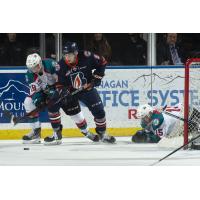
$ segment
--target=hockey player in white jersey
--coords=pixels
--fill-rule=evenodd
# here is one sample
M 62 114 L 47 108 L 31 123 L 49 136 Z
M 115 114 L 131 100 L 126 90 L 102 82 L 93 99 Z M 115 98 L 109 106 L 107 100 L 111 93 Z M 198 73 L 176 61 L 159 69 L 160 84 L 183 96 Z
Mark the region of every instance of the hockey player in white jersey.
M 141 119 L 141 126 L 143 129 L 136 132 L 136 134 L 132 136 L 132 141 L 136 143 L 156 143 L 160 141 L 163 137 L 172 137 L 177 134 L 177 130 L 176 128 L 180 126 L 181 121 L 164 113 L 163 113 L 156 109 L 153 109 L 150 105 L 146 104 L 139 106 L 137 110 L 137 118 Z M 180 104 L 174 107 L 166 107 L 165 111 L 169 112 L 177 116 L 180 116 L 182 112 L 182 105 Z
M 30 95 L 25 98 L 24 104 L 27 114 L 34 110 L 38 107 L 43 107 L 47 105 L 49 118 L 53 129 L 53 135 L 45 138 L 44 139 L 45 144 L 61 144 L 62 138 L 62 126 L 61 121 L 60 108 L 62 108 L 65 113 L 70 116 L 82 133 L 87 137 L 93 141 L 98 141 L 99 139 L 98 135 L 91 134 L 88 129 L 86 121 L 80 108 L 79 102 L 75 100 L 70 101 L 70 102 L 66 99 L 59 104 L 55 104 L 64 90 L 63 88 L 59 88 L 56 84 L 57 80 L 56 70 L 57 64 L 54 60 L 50 59 L 46 59 L 42 60 L 38 54 L 34 53 L 27 56 L 26 64 L 28 69 L 26 75 L 26 79 L 30 87 Z M 29 122 L 31 126 L 31 132 L 22 138 L 24 143 L 41 143 L 41 124 L 39 120 L 39 113 L 37 112 L 29 117 Z

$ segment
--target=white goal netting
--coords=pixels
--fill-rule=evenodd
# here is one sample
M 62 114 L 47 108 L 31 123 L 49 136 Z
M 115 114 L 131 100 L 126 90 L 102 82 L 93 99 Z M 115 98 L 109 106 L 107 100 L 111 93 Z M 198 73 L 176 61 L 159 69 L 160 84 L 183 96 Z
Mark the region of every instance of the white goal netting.
M 173 130 L 169 137 L 161 139 L 161 140 L 158 145 L 162 147 L 178 147 L 182 145 L 187 142 L 190 138 L 195 137 L 198 133 L 199 126 L 200 122 L 200 61 L 199 57 L 194 59 L 189 59 L 186 64 L 185 71 L 184 83 L 185 87 L 184 92 L 184 104 L 181 111 L 180 116 L 182 119 L 186 119 L 185 121 L 181 120 L 177 120 L 176 125 L 175 125 Z M 187 126 L 185 130 L 184 127 L 186 124 L 187 122 Z M 188 70 L 187 72 L 187 68 L 188 66 Z

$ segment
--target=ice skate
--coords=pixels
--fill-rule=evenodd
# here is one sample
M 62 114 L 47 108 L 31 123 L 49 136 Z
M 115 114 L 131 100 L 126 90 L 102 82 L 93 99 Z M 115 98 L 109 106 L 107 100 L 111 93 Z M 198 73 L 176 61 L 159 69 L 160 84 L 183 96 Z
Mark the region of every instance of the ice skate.
M 52 136 L 48 136 L 44 138 L 44 145 L 58 145 L 62 144 L 62 126 L 61 124 L 59 130 L 54 132 Z
M 23 144 L 37 144 L 41 143 L 41 128 L 38 128 L 33 130 L 28 134 L 23 136 L 22 141 L 23 139 Z

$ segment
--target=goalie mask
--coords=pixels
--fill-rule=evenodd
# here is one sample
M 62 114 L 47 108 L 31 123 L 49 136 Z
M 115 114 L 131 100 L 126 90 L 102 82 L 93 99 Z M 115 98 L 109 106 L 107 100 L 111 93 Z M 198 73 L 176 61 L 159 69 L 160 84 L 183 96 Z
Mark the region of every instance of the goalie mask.
M 27 56 L 26 63 L 27 68 L 34 73 L 39 73 L 41 71 L 42 65 L 42 60 L 40 56 L 36 53 L 32 54 L 31 54 Z
M 153 108 L 147 104 L 146 104 L 139 106 L 137 110 L 137 116 L 136 114 L 137 118 L 142 119 L 146 121 L 150 121 L 150 118 L 153 112 Z

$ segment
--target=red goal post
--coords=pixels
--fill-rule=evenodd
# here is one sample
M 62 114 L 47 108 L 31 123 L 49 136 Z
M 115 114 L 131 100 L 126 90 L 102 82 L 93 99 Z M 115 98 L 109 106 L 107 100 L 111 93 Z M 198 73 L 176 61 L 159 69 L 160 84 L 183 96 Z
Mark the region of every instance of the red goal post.
M 187 60 L 185 64 L 185 69 L 184 88 L 184 120 L 185 118 L 184 127 L 184 144 L 186 144 L 188 143 L 189 133 L 189 126 L 188 122 L 190 109 L 190 106 L 193 106 L 191 100 L 190 94 L 191 94 L 192 87 L 196 88 L 197 92 L 198 90 L 198 86 L 200 91 L 200 58 L 191 58 Z M 199 83 L 198 85 L 198 81 L 199 79 Z M 197 96 L 200 97 L 199 95 Z M 197 93 L 199 94 L 199 92 Z M 198 103 L 197 104 L 198 106 Z

